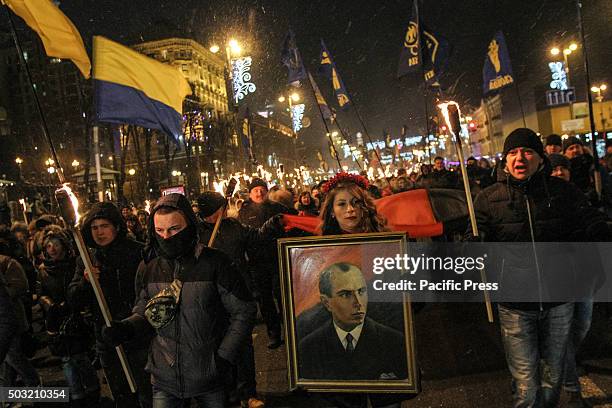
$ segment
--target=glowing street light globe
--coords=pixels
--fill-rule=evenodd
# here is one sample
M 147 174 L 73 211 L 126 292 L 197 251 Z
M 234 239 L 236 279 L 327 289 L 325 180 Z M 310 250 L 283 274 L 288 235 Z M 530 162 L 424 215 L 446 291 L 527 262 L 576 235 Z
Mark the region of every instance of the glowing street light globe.
M 232 53 L 237 55 L 241 53 L 241 48 L 239 44 L 235 39 L 231 39 L 229 42 L 229 46 Z
M 133 168 L 131 168 L 128 170 L 128 174 L 131 176 L 134 176 L 136 172 L 137 171 Z
M 220 48 L 218 45 L 215 44 L 213 45 L 208 49 L 213 53 L 215 53 L 219 52 Z
M 576 43 L 572 43 L 569 45 L 569 49 L 572 51 L 573 51 L 577 50 L 578 46 Z
M 297 93 L 293 93 L 291 96 L 291 98 L 294 102 L 298 102 L 300 99 L 300 97 Z
M 553 47 L 550 51 L 551 54 L 554 55 L 558 55 L 560 53 L 560 49 L 556 47 Z
M 286 101 L 284 100 L 286 100 L 284 96 L 280 96 L 278 99 L 278 101 L 282 103 Z

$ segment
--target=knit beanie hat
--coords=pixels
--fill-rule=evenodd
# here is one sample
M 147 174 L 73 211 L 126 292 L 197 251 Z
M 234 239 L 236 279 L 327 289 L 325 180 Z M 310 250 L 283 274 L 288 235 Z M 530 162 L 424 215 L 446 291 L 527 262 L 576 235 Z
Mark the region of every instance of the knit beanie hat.
M 564 152 L 571 146 L 577 144 L 584 146 L 583 142 L 578 138 L 574 136 L 572 136 L 568 138 L 563 142 L 563 152 Z
M 545 146 L 551 145 L 555 145 L 561 147 L 562 145 L 562 141 L 560 136 L 556 134 L 551 134 L 545 138 Z
M 204 191 L 197 199 L 197 203 L 199 211 L 199 215 L 203 218 L 211 216 L 213 214 L 221 207 L 226 203 L 226 199 L 220 194 L 216 192 L 210 191 Z
M 256 187 L 264 187 L 267 191 L 268 187 L 267 184 L 263 179 L 259 178 L 253 178 L 249 184 L 248 187 L 249 192 Z
M 553 169 L 558 166 L 566 167 L 569 171 L 570 167 L 570 161 L 568 158 L 561 154 L 552 154 L 548 156 L 548 158 Z
M 503 154 L 504 159 L 510 150 L 520 147 L 532 149 L 540 155 L 540 157 L 544 157 L 544 150 L 542 142 L 535 132 L 530 129 L 524 128 L 518 128 L 511 132 L 504 141 Z

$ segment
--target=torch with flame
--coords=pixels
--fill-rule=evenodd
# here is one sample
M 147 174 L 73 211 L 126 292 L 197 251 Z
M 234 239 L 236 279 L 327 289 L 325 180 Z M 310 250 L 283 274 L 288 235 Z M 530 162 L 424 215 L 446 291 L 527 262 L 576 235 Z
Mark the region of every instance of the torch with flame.
M 475 237 L 479 236 L 478 228 L 476 220 L 474 206 L 469 183 L 469 179 L 466 168 L 460 133 L 461 129 L 460 124 L 460 111 L 459 106 L 454 100 L 437 105 L 445 120 L 448 129 L 454 140 L 463 180 L 464 187 L 472 231 Z M 493 313 L 488 290 L 484 290 L 485 301 L 489 322 L 493 322 Z M 481 279 L 483 283 L 487 282 L 485 270 L 481 268 Z
M 210 238 L 207 246 L 212 248 L 220 226 L 223 216 L 228 205 L 229 200 L 232 196 L 235 190 L 238 180 L 232 177 L 229 182 L 225 182 L 226 184 L 225 195 L 226 200 L 223 206 L 223 210 L 220 214 L 216 221 Z
M 103 291 L 95 274 L 90 272 L 94 269 L 92 260 L 86 246 L 81 232 L 78 226 L 80 215 L 78 211 L 79 205 L 79 201 L 67 183 L 64 183 L 62 188 L 56 190 L 55 195 L 61 215 L 73 235 L 75 242 L 87 273 L 103 317 L 106 325 L 111 327 L 112 318 Z M 132 392 L 136 393 L 136 384 L 130 368 L 128 360 L 122 345 L 118 345 L 116 350 L 128 383 Z
M 25 201 L 25 199 L 19 199 L 19 203 L 22 205 L 24 222 L 26 223 L 26 226 L 29 222 L 28 223 L 27 213 L 27 205 Z

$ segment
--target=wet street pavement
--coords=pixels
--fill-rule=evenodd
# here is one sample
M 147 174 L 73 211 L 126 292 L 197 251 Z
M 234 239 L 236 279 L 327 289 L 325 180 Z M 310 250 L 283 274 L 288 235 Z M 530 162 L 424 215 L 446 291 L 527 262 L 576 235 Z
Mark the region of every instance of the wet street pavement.
M 506 368 L 498 325 L 487 323 L 484 306 L 480 304 L 439 304 L 428 305 L 415 315 L 415 327 L 419 362 L 422 375 L 422 392 L 415 398 L 404 403 L 404 407 L 424 408 L 429 407 L 471 408 L 489 407 L 504 408 L 511 407 L 510 375 Z M 604 305 L 596 305 L 593 326 L 582 348 L 580 358 L 586 375 L 581 377 L 584 393 L 590 403 L 599 408 L 612 407 L 612 329 Z M 269 407 L 315 408 L 332 406 L 319 395 L 300 391 L 288 392 L 286 351 L 284 346 L 274 350 L 266 349 L 267 339 L 264 326 L 259 324 L 254 333 L 258 389 L 265 398 Z M 50 356 L 46 348 L 36 354 L 34 361 L 47 386 L 58 386 L 64 384 L 58 358 Z M 107 387 L 103 386 L 104 399 L 101 407 L 112 406 Z M 567 407 L 564 395 L 560 407 Z

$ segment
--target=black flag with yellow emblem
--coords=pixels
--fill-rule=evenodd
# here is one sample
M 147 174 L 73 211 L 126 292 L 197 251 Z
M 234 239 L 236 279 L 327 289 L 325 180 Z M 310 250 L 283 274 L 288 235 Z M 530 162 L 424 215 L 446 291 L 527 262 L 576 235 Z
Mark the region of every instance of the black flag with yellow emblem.
M 446 38 L 434 32 L 423 24 L 419 19 L 418 0 L 414 0 L 412 14 L 405 36 L 398 67 L 398 78 L 408 74 L 418 72 L 423 73 L 425 82 L 430 86 L 439 86 L 438 80 L 445 67 L 452 50 L 452 46 Z
M 348 96 L 348 93 L 338 73 L 332 58 L 323 40 L 321 40 L 321 53 L 320 72 L 329 77 L 331 77 L 333 88 L 338 101 L 339 106 L 342 108 L 347 108 L 351 101 Z
M 398 78 L 399 78 L 410 73 L 417 72 L 421 69 L 422 60 L 421 39 L 422 34 L 419 21 L 418 0 L 413 0 L 412 16 L 409 22 L 404 41 L 402 50 L 400 54 L 400 59 L 398 69 Z

